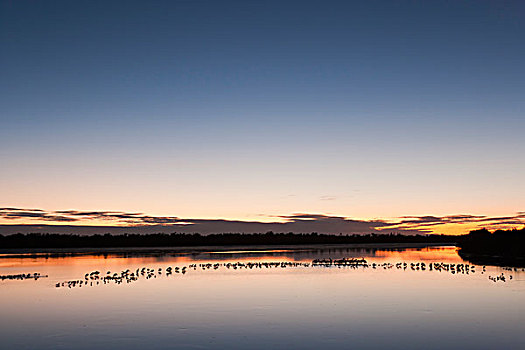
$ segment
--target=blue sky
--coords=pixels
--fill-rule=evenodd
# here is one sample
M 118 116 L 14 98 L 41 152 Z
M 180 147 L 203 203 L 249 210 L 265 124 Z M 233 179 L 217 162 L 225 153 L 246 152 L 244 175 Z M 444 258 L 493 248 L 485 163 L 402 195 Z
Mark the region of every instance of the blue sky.
M 525 209 L 524 163 L 525 45 L 525 5 L 522 1 L 183 1 L 56 1 L 50 2 L 2 1 L 0 7 L 0 163 L 0 205 L 32 208 L 133 211 L 198 218 L 267 220 L 271 216 L 305 212 L 364 218 L 455 214 L 510 215 Z

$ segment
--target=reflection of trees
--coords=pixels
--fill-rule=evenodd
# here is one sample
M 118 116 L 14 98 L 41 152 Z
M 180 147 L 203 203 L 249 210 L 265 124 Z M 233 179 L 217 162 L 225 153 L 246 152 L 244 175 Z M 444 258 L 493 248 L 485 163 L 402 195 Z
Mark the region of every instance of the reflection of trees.
M 409 235 L 393 234 L 343 235 L 333 235 L 313 233 L 302 234 L 296 233 L 277 233 L 269 232 L 265 234 L 249 234 L 235 233 L 213 234 L 208 235 L 175 233 L 169 234 L 132 234 L 112 235 L 108 234 L 87 236 L 75 235 L 33 233 L 29 234 L 0 235 L 0 248 L 96 248 L 163 247 L 219 246 L 291 245 L 376 244 L 412 243 L 454 243 L 458 238 L 442 235 Z M 363 248 L 366 253 L 372 252 L 374 248 Z M 333 253 L 337 253 L 339 248 L 331 248 Z M 159 254 L 164 255 L 165 251 L 159 250 Z

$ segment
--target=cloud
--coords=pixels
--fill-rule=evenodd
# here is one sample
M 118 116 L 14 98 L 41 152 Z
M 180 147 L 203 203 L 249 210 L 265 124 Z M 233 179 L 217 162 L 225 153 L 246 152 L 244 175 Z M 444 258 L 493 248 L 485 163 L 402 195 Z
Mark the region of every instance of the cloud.
M 336 220 L 345 219 L 344 217 L 336 216 L 330 216 L 319 214 L 313 214 L 297 213 L 297 214 L 278 216 L 279 218 L 286 219 L 290 221 L 309 220 Z
M 25 209 L 17 208 L 8 207 L 4 208 L 0 208 L 0 211 L 24 211 L 39 212 L 43 212 L 43 210 L 39 209 Z
M 218 219 L 203 219 L 181 218 L 174 216 L 151 216 L 140 213 L 131 213 L 116 211 L 83 211 L 71 210 L 49 211 L 13 208 L 1 208 L 0 213 L 0 219 L 25 219 L 49 222 L 75 222 L 81 225 L 88 225 L 101 220 L 110 222 L 115 226 L 137 229 L 141 228 L 145 231 L 167 229 L 171 231 L 209 233 L 232 232 L 258 233 L 270 231 L 279 232 L 314 232 L 336 234 L 340 233 L 353 234 L 379 232 L 378 228 L 389 225 L 383 221 L 377 220 L 368 221 L 364 220 L 356 220 L 340 216 L 333 216 L 321 214 L 297 213 L 290 215 L 275 216 L 280 220 L 276 222 L 266 222 Z M 426 230 L 419 230 L 410 229 L 401 231 L 405 233 L 419 233 L 426 232 Z
M 392 222 L 384 228 L 389 229 L 422 229 L 426 227 L 443 225 L 448 224 L 455 224 L 460 225 L 469 224 L 473 224 L 479 227 L 489 227 L 496 228 L 499 226 L 517 225 L 515 226 L 525 225 L 525 216 L 519 211 L 515 216 L 495 217 L 491 217 L 480 215 L 461 214 L 444 216 L 403 216 L 399 222 Z
M 337 197 L 336 196 L 327 195 L 319 197 L 320 200 L 323 201 L 333 201 L 337 199 Z
M 315 232 L 331 234 L 339 234 L 385 233 L 392 232 L 410 234 L 439 232 L 439 226 L 449 224 L 459 225 L 466 224 L 494 229 L 525 225 L 525 212 L 518 212 L 515 216 L 495 217 L 489 217 L 481 215 L 460 214 L 444 216 L 403 216 L 395 220 L 357 220 L 348 217 L 308 213 L 296 213 L 289 215 L 272 216 L 279 220 L 275 222 L 269 222 L 215 219 L 202 219 L 182 218 L 175 216 L 152 216 L 141 213 L 136 213 L 116 211 L 85 211 L 71 210 L 45 211 L 41 209 L 7 208 L 0 208 L 0 219 L 9 222 L 17 220 L 53 223 L 75 222 L 75 227 L 95 225 L 101 221 L 108 222 L 108 226 L 97 226 L 106 229 L 126 229 L 139 232 L 159 232 L 216 233 L 230 232 L 261 233 L 269 231 L 280 232 Z M 47 230 L 50 226 L 44 226 Z
M 41 219 L 46 221 L 65 222 L 73 222 L 78 221 L 77 219 L 64 216 L 57 216 L 49 215 L 44 217 Z
M 8 208 L 0 208 L 0 218 L 9 220 L 13 220 L 27 218 L 41 220 L 46 221 L 65 222 L 69 222 L 78 221 L 77 219 L 65 216 L 49 214 L 39 209 L 30 209 Z

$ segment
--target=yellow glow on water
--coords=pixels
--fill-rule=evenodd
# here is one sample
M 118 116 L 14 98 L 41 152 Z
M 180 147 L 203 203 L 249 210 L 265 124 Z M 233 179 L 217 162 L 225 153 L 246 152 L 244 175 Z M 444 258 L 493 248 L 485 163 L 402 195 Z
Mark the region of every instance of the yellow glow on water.
M 408 249 L 400 251 L 398 250 L 381 250 L 377 252 L 375 256 L 378 258 L 382 257 L 390 261 L 401 261 L 405 260 L 412 261 L 442 261 L 450 263 L 459 263 L 463 260 L 457 255 L 458 248 L 454 247 L 429 247 L 421 249 Z

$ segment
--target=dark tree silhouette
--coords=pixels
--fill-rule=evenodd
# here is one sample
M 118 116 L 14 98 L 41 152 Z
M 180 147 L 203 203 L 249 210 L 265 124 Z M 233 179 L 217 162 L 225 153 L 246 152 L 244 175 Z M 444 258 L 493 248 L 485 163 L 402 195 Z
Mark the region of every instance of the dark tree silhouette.
M 475 263 L 484 264 L 512 265 L 519 266 L 525 266 L 525 227 L 519 230 L 515 229 L 509 230 L 497 230 L 491 233 L 488 229 L 475 230 L 471 232 L 458 242 L 461 249 L 459 252 L 460 256 Z

